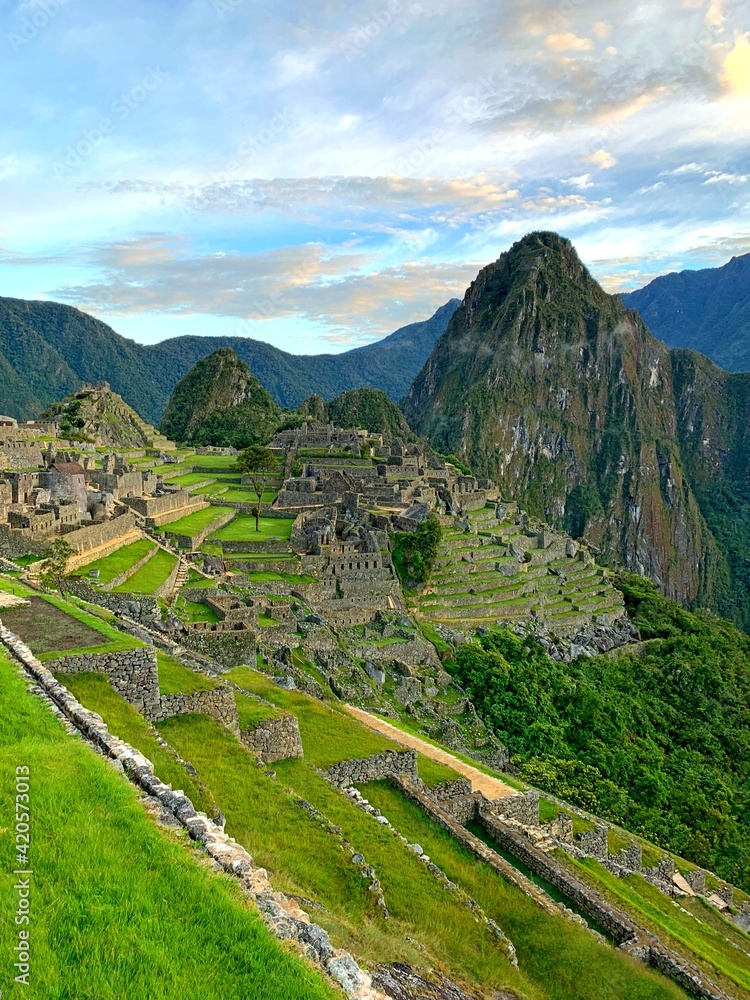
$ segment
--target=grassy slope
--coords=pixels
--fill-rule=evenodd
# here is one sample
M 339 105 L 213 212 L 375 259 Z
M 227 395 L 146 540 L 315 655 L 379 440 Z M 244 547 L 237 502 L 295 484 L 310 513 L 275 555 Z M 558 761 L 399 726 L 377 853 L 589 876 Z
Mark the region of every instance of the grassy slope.
M 118 550 L 110 555 L 86 565 L 77 571 L 75 575 L 86 575 L 92 570 L 99 570 L 98 583 L 105 584 L 130 568 L 155 547 L 155 543 L 150 539 L 140 539 L 135 542 Z
M 334 998 L 332 989 L 275 941 L 229 880 L 207 872 L 187 845 L 155 829 L 138 804 L 133 789 L 85 746 L 67 734 L 42 703 L 26 694 L 23 682 L 5 656 L 0 656 L 0 773 L 0 813 L 3 817 L 3 835 L 0 841 L 0 902 L 5 915 L 15 912 L 14 877 L 6 874 L 16 866 L 9 831 L 13 807 L 11 794 L 14 769 L 22 764 L 31 769 L 33 886 L 32 985 L 28 988 L 11 982 L 11 956 L 16 929 L 8 918 L 0 923 L 0 949 L 5 957 L 2 975 L 3 997 L 37 1000 L 120 1000 L 176 1000 L 187 996 L 194 1000 L 265 1000 L 271 996 L 293 1000 Z
M 320 702 L 301 693 L 285 691 L 258 672 L 248 667 L 236 667 L 227 676 L 241 687 L 270 701 L 279 707 L 297 716 L 306 758 L 321 769 L 325 769 L 340 761 L 367 757 L 389 750 L 399 750 L 398 745 L 388 738 L 362 725 L 337 706 Z M 418 767 L 420 776 L 430 787 L 441 781 L 456 779 L 458 773 L 419 754 Z
M 185 516 L 175 521 L 167 523 L 163 527 L 164 532 L 189 535 L 196 534 L 208 527 L 227 513 L 227 509 L 222 507 L 213 507 L 209 506 Z
M 218 685 L 215 680 L 190 669 L 166 653 L 158 650 L 157 655 L 158 664 L 159 688 L 161 694 L 192 694 L 199 691 L 213 690 Z
M 530 900 L 515 891 L 488 867 L 478 862 L 447 833 L 435 824 L 418 808 L 385 783 L 373 783 L 363 787 L 364 793 L 405 836 L 419 843 L 449 877 L 459 882 L 480 904 L 488 915 L 497 919 L 514 942 L 517 949 L 520 967 L 544 987 L 547 995 L 563 999 L 592 997 L 600 1000 L 685 997 L 681 990 L 610 947 L 600 945 L 576 924 L 546 915 Z
M 149 595 L 154 593 L 168 578 L 176 563 L 176 557 L 165 550 L 160 549 L 142 568 L 120 586 L 115 588 L 115 592 Z
M 216 796 L 227 819 L 227 831 L 250 850 L 257 862 L 267 869 L 275 887 L 321 902 L 326 910 L 315 910 L 315 917 L 334 937 L 361 958 L 383 961 L 399 959 L 419 964 L 429 962 L 449 969 L 459 978 L 472 980 L 496 988 L 521 988 L 527 998 L 543 996 L 514 971 L 464 905 L 453 901 L 411 853 L 378 825 L 332 790 L 303 760 L 296 771 L 287 761 L 274 764 L 282 782 L 268 778 L 239 743 L 206 716 L 180 716 L 158 726 L 164 737 L 192 762 Z M 380 917 L 368 884 L 344 853 L 337 838 L 305 812 L 285 788 L 293 788 L 327 812 L 356 850 L 361 851 L 383 881 L 389 869 L 385 898 L 393 916 L 386 922 Z M 421 943 L 427 953 L 406 941 L 407 936 Z
M 160 745 L 153 729 L 140 713 L 115 691 L 104 674 L 83 673 L 72 675 L 61 675 L 57 678 L 74 694 L 85 707 L 101 715 L 112 733 L 140 750 L 154 765 L 157 775 L 176 789 L 181 788 L 192 800 L 197 809 L 213 815 L 215 811 L 213 800 L 200 782 L 192 778 L 171 752 Z

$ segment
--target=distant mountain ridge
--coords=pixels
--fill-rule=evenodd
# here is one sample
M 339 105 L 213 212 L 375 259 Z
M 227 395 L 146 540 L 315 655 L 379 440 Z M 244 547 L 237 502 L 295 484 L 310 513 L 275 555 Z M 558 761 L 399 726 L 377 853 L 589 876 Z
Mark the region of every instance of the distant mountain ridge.
M 652 332 L 669 346 L 697 350 L 731 373 L 750 371 L 750 253 L 734 257 L 722 267 L 674 272 L 658 277 L 639 290 L 620 295 L 626 306 L 637 309 Z
M 174 386 L 199 361 L 221 347 L 231 347 L 281 407 L 295 408 L 314 392 L 330 399 L 346 390 L 367 386 L 382 389 L 395 401 L 402 398 L 459 304 L 457 299 L 444 304 L 430 319 L 403 327 L 381 341 L 336 355 L 296 356 L 251 338 L 190 336 L 169 339 L 157 345 L 141 345 L 116 333 L 110 326 L 79 310 L 63 304 L 0 297 L 0 412 L 19 418 L 34 417 L 87 382 L 107 381 L 143 417 L 158 426 Z
M 453 453 L 479 473 L 493 478 L 510 499 L 601 549 L 604 556 L 658 580 L 665 593 L 688 603 L 697 600 L 750 627 L 750 374 L 729 374 L 695 351 L 671 350 L 652 336 L 638 313 L 625 307 L 619 297 L 607 295 L 582 264 L 571 243 L 555 233 L 531 233 L 479 273 L 410 390 L 403 407 L 410 426 L 441 453 Z

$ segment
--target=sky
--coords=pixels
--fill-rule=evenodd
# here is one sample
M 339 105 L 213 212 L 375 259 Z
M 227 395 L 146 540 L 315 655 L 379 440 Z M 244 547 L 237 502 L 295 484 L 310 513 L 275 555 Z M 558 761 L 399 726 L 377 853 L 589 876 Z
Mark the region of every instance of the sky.
M 295 353 L 338 352 L 376 340 L 407 323 L 426 318 L 452 296 L 461 296 L 478 271 L 530 230 L 554 230 L 572 239 L 585 263 L 609 292 L 629 290 L 671 270 L 716 266 L 750 249 L 750 29 L 745 0 L 553 0 L 375 0 L 371 2 L 214 0 L 0 0 L 0 193 L 0 295 L 68 302 L 104 320 L 122 334 L 145 344 L 184 334 L 251 336 Z

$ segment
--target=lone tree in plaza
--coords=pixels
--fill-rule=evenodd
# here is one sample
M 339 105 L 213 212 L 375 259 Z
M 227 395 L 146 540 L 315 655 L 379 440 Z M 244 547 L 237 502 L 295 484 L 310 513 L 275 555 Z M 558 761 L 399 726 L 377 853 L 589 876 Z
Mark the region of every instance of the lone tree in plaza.
M 266 478 L 270 474 L 276 471 L 276 458 L 273 452 L 266 447 L 258 445 L 252 445 L 242 451 L 238 459 L 237 467 L 249 481 L 257 497 L 257 504 L 255 508 L 256 532 L 260 532 L 259 521 L 261 504 Z
M 64 576 L 69 558 L 73 553 L 73 549 L 64 538 L 57 538 L 48 551 L 40 577 L 42 583 L 46 590 L 51 590 L 58 586 L 60 579 Z

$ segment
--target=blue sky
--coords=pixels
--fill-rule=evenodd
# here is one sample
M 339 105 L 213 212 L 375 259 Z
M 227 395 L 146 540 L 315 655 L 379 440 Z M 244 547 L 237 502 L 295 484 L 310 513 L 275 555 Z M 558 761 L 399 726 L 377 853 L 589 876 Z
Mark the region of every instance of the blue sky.
M 554 229 L 571 238 L 594 275 L 611 291 L 633 288 L 668 270 L 717 265 L 750 248 L 750 38 L 745 3 L 722 0 L 605 1 L 374 0 L 370 3 L 227 0 L 133 0 L 119 4 L 90 0 L 1 0 L 0 143 L 0 295 L 54 299 L 79 306 L 141 343 L 183 334 L 248 335 L 297 353 L 332 352 L 367 343 L 432 312 L 452 295 L 461 295 L 478 270 L 530 229 Z

